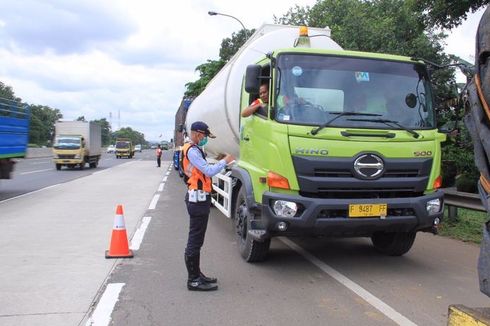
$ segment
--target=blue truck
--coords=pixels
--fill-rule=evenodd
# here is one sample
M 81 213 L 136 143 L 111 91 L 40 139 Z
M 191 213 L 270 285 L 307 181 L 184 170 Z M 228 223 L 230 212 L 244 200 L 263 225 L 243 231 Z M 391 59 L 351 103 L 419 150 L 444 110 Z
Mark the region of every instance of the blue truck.
M 15 158 L 24 158 L 26 155 L 29 136 L 30 106 L 29 106 L 18 101 L 0 97 L 0 179 L 9 179 L 15 163 Z

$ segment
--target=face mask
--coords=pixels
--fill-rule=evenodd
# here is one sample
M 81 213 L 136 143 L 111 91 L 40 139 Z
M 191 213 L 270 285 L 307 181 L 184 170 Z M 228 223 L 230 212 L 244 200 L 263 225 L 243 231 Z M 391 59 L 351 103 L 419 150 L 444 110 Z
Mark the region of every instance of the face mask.
M 208 140 L 208 138 L 206 135 L 206 137 L 199 141 L 198 146 L 202 146 L 201 147 L 207 144 Z

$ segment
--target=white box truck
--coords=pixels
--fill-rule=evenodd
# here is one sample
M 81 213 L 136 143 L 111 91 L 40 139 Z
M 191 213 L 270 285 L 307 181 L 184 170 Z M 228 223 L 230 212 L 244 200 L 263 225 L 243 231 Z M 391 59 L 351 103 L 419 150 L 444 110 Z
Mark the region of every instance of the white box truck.
M 63 166 L 70 168 L 78 167 L 81 171 L 84 169 L 87 162 L 91 168 L 96 168 L 101 155 L 101 129 L 100 125 L 94 122 L 76 121 L 58 121 L 55 125 L 55 139 L 53 147 L 53 152 L 54 162 L 57 170 L 61 170 Z

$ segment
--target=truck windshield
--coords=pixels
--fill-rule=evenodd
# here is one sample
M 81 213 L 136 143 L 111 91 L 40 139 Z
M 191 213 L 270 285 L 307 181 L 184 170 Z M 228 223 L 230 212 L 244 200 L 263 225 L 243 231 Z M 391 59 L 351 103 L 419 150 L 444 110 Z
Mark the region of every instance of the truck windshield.
M 375 59 L 307 54 L 283 54 L 278 57 L 275 108 L 275 119 L 283 123 L 320 126 L 331 120 L 328 124 L 329 127 L 373 128 L 378 129 L 430 129 L 435 127 L 435 120 L 432 94 L 427 73 L 424 65 L 416 63 L 403 62 Z M 382 122 L 387 120 L 394 121 L 390 124 Z M 360 116 L 353 120 L 353 115 Z M 377 119 L 368 118 L 375 115 Z
M 116 144 L 116 148 L 119 149 L 125 149 L 129 148 L 129 142 L 123 141 L 117 141 Z
M 60 136 L 55 139 L 54 148 L 57 149 L 79 149 L 81 141 L 80 137 L 66 136 Z

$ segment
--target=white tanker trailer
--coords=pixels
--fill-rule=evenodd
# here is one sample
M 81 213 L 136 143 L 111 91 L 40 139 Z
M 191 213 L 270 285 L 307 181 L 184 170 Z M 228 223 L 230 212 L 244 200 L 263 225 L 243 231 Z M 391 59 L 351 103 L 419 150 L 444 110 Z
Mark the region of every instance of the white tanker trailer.
M 399 256 L 409 251 L 418 231 L 436 232 L 443 215 L 440 169 L 440 143 L 446 139 L 436 128 L 432 91 L 426 67 L 423 61 L 393 55 L 345 51 L 330 38 L 330 30 L 325 29 L 272 25 L 265 25 L 258 29 L 192 103 L 187 113 L 185 126 L 189 127 L 195 121 L 204 120 L 218 139 L 207 142 L 205 150 L 211 156 L 227 152 L 239 158 L 236 164 L 213 179 L 213 204 L 234 222 L 239 250 L 243 258 L 249 262 L 264 260 L 269 250 L 271 238 L 277 236 L 312 236 L 371 237 L 374 247 L 384 254 Z M 240 118 L 240 111 L 257 98 L 259 88 L 264 82 L 269 86 L 269 105 L 246 118 Z

